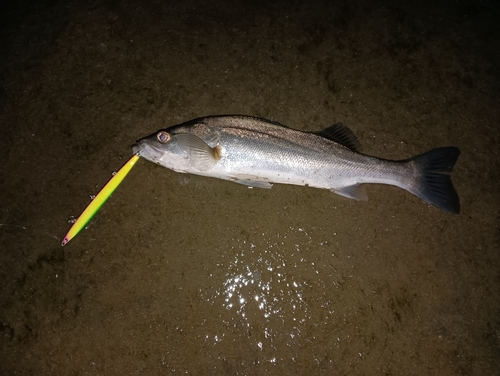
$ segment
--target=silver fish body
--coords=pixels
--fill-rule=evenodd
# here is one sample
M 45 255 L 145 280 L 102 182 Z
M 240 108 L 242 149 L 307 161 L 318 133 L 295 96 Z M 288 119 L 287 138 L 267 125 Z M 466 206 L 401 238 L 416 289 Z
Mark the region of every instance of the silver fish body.
M 365 184 L 387 184 L 397 186 L 410 192 L 445 211 L 459 213 L 459 199 L 449 175 L 460 153 L 456 147 L 439 148 L 404 161 L 383 160 L 357 152 L 359 144 L 353 133 L 341 123 L 316 133 L 298 131 L 268 120 L 245 116 L 234 116 L 226 115 L 200 118 L 159 131 L 138 141 L 133 147 L 133 152 L 148 160 L 178 172 L 195 174 L 229 180 L 252 187 L 271 188 L 273 183 L 290 184 L 328 189 L 340 195 L 359 200 L 367 200 Z

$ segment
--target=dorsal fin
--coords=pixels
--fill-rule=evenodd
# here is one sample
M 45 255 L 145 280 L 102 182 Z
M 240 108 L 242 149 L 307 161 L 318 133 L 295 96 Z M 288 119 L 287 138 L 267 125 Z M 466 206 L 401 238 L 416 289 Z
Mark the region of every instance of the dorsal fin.
M 340 144 L 354 151 L 359 152 L 361 146 L 357 138 L 352 131 L 341 123 L 338 123 L 315 133 L 318 135 L 325 138 Z

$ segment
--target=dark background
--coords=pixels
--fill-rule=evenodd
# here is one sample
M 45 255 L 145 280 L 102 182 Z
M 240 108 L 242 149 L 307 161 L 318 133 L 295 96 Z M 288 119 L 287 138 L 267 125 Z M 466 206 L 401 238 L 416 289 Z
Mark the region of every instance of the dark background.
M 218 374 L 413 375 L 498 375 L 500 358 L 499 245 L 499 11 L 494 1 L 253 1 L 198 1 L 53 1 L 17 1 L 0 7 L 0 373 L 16 375 Z M 130 145 L 137 139 L 162 128 L 200 116 L 231 113 L 252 115 L 276 120 L 296 129 L 314 131 L 341 121 L 358 135 L 365 153 L 391 159 L 403 159 L 439 146 L 455 145 L 462 151 L 452 177 L 462 203 L 461 215 L 448 215 L 395 187 L 370 186 L 368 203 L 352 201 L 323 190 L 277 185 L 271 190 L 250 189 L 225 181 L 178 174 L 141 160 L 86 229 L 64 248 L 59 245 L 72 216 L 76 218 L 109 178 L 131 155 Z

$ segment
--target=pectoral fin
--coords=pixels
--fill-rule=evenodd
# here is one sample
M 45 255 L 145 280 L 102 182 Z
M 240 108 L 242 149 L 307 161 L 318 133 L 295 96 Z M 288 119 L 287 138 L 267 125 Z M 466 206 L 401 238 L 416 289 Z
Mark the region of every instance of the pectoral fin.
M 193 167 L 201 171 L 207 171 L 214 167 L 214 166 L 221 157 L 220 148 L 219 146 L 211 147 L 200 138 L 191 134 L 178 134 L 174 136 L 179 146 L 188 156 Z

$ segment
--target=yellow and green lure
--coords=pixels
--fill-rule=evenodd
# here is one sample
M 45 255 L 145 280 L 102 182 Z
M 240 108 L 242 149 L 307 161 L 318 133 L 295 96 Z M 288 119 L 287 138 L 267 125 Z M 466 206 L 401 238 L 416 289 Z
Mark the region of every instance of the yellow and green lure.
M 63 240 L 61 244 L 63 246 L 79 233 L 95 214 L 123 180 L 138 160 L 140 155 L 134 155 L 110 180 L 88 206 L 73 225 Z

